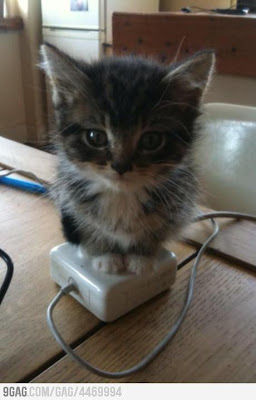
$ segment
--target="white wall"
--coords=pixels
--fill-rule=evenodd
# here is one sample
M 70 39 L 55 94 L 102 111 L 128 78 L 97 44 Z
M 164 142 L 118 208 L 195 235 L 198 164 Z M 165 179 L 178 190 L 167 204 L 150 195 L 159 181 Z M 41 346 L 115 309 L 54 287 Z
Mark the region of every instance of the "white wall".
M 106 41 L 110 44 L 112 41 L 112 14 L 117 11 L 120 12 L 159 12 L 159 0 L 107 0 L 106 21 L 107 30 L 106 35 Z
M 25 113 L 23 87 L 21 67 L 20 54 L 19 32 L 0 32 L 0 55 L 1 53 L 0 62 L 0 135 L 18 141 L 23 142 L 27 140 L 26 120 Z

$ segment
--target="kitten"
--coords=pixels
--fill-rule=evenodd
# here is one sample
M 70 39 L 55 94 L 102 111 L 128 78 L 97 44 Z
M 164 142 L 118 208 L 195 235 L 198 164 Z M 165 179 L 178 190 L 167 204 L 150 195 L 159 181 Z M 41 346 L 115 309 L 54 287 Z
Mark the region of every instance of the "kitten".
M 89 63 L 77 61 L 50 45 L 43 45 L 42 50 L 42 66 L 49 78 L 52 90 L 56 129 L 54 139 L 59 160 L 58 177 L 53 190 L 56 203 L 60 211 L 64 234 L 70 243 L 83 245 L 93 258 L 94 267 L 106 272 L 115 273 L 125 270 L 135 273 L 143 273 L 151 270 L 160 247 L 165 240 L 172 238 L 190 221 L 193 214 L 197 191 L 197 183 L 191 153 L 193 145 L 198 136 L 197 119 L 200 114 L 201 98 L 209 82 L 213 70 L 215 57 L 212 51 L 201 52 L 182 63 L 168 66 L 164 66 L 146 59 L 134 57 L 115 57 Z

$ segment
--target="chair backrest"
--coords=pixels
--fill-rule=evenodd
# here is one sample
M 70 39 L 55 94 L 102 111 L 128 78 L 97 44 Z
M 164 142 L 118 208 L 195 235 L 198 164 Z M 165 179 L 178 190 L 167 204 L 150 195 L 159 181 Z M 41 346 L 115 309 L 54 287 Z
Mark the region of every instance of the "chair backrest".
M 215 209 L 229 210 L 245 212 L 256 214 L 256 108 L 227 104 L 216 104 L 213 103 L 205 105 L 204 121 L 201 137 L 194 149 L 194 154 L 196 161 L 200 168 L 200 180 L 204 189 L 203 196 L 206 204 Z

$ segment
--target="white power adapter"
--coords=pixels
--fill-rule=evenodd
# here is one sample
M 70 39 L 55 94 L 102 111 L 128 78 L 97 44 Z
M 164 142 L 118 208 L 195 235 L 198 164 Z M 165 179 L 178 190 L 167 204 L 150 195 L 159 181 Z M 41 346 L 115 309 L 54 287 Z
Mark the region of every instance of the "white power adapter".
M 51 267 L 51 278 L 62 287 L 72 283 L 77 289 L 76 291 L 71 291 L 70 294 L 97 317 L 101 320 L 108 322 L 113 321 L 156 295 L 169 288 L 175 282 L 177 263 L 176 256 L 171 252 L 163 248 L 160 253 L 153 272 L 144 275 L 138 275 L 130 273 L 109 274 L 96 270 L 92 268 L 92 258 L 86 255 L 86 251 L 68 243 L 65 243 L 52 249 L 50 253 Z
M 81 366 L 100 376 L 113 379 L 126 377 L 145 368 L 166 346 L 172 339 L 177 332 L 184 320 L 192 299 L 198 264 L 207 248 L 219 232 L 218 225 L 213 218 L 240 218 L 256 222 L 256 216 L 233 212 L 214 212 L 206 214 L 201 214 L 193 222 L 210 219 L 213 226 L 213 232 L 203 244 L 197 254 L 191 270 L 185 302 L 180 314 L 168 333 L 155 348 L 138 363 L 134 366 L 126 370 L 115 372 L 106 371 L 96 367 L 78 355 L 63 339 L 55 324 L 53 317 L 54 309 L 64 295 L 69 293 L 99 318 L 106 322 L 112 321 L 161 292 L 167 289 L 175 282 L 177 263 L 175 255 L 163 248 L 156 263 L 154 273 L 147 275 L 135 275 L 126 273 L 111 275 L 93 270 L 91 263 L 92 259 L 88 258 L 85 251 L 66 243 L 56 247 L 50 252 L 52 277 L 62 288 L 47 307 L 47 323 L 55 339 L 66 353 Z M 183 266 L 191 260 L 191 255 L 182 262 Z

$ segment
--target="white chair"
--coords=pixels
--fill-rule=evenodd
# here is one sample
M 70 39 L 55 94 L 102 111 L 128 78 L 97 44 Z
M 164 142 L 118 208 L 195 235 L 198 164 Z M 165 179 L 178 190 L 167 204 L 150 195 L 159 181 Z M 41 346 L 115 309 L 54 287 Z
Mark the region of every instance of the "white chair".
M 200 169 L 200 178 L 203 188 L 203 193 L 204 203 L 210 207 L 219 210 L 228 210 L 252 213 L 256 214 L 256 108 L 252 107 L 228 104 L 216 103 L 209 103 L 205 105 L 205 115 L 203 118 L 203 124 L 202 136 L 195 148 L 195 157 Z

